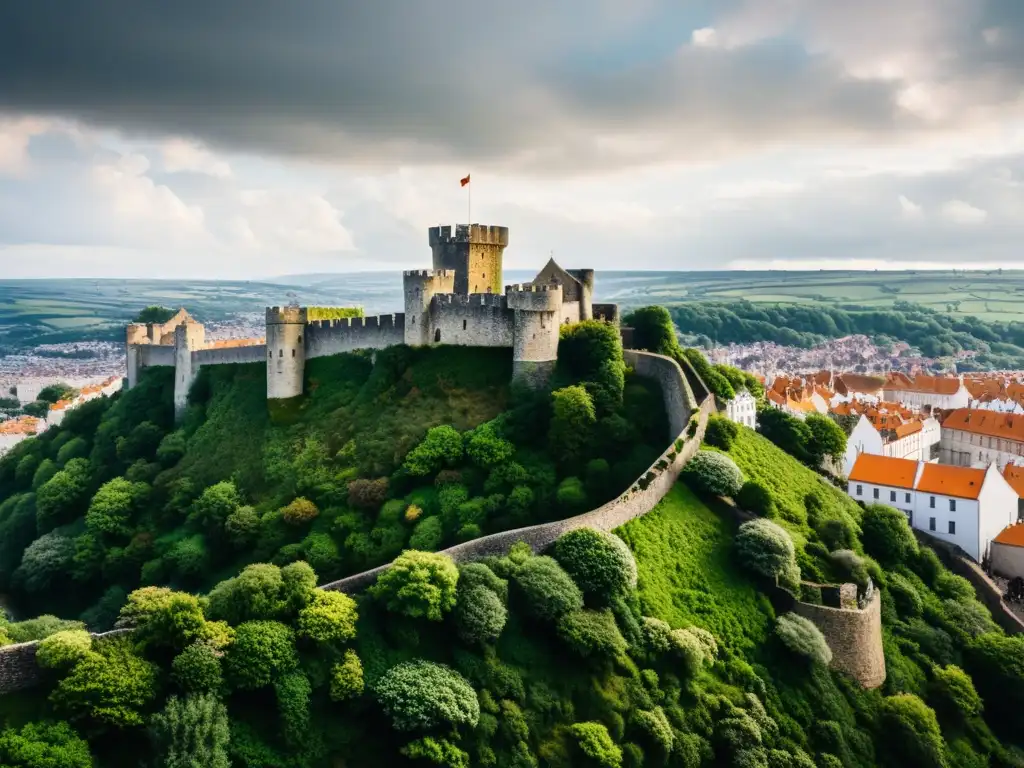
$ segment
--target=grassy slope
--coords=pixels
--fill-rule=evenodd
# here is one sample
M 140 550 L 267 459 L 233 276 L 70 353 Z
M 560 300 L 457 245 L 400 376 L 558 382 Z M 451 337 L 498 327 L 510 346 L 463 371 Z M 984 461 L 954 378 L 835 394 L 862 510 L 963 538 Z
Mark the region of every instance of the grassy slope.
M 763 642 L 772 613 L 767 601 L 755 589 L 753 585 L 731 562 L 732 524 L 701 501 L 683 484 L 679 482 L 652 512 L 627 524 L 616 531 L 629 545 L 636 555 L 639 571 L 638 592 L 644 614 L 664 619 L 674 626 L 698 625 L 712 631 L 723 643 L 746 651 Z

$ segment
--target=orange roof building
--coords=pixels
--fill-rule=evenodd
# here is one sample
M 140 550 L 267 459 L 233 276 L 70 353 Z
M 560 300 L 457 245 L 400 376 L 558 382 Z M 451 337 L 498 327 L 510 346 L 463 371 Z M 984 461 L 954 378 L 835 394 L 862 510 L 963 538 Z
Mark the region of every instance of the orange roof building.
M 925 464 L 915 489 L 927 493 L 965 499 L 978 499 L 986 477 L 986 471 L 981 469 L 935 464 Z
M 882 486 L 909 489 L 914 488 L 919 468 L 919 462 L 913 460 L 863 453 L 858 456 L 849 477 L 850 482 L 865 483 Z

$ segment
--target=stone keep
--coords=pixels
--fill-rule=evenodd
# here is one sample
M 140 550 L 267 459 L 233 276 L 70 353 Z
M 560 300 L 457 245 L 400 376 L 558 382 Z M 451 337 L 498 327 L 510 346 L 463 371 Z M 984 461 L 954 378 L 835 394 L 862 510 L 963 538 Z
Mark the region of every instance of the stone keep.
M 180 420 L 184 415 L 188 402 L 188 394 L 199 370 L 193 366 L 193 352 L 202 348 L 205 344 L 205 327 L 201 324 L 190 319 L 174 329 L 175 371 L 174 394 L 174 410 L 176 420 Z
M 429 244 L 432 251 L 434 271 L 450 270 L 455 272 L 454 293 L 463 295 L 479 293 L 501 294 L 502 285 L 502 269 L 503 253 L 508 244 L 508 227 L 472 224 L 455 226 L 453 235 L 451 226 L 441 226 L 430 228 L 428 234 Z
M 305 362 L 306 358 L 304 337 L 307 321 L 307 309 L 298 307 L 268 307 L 266 311 L 267 387 L 267 399 L 286 399 L 303 395 Z
M 506 287 L 507 308 L 513 313 L 513 376 L 533 386 L 539 386 L 546 382 L 555 367 L 559 338 L 559 325 L 558 318 L 562 303 L 562 286 L 557 284 L 544 285 L 519 284 Z

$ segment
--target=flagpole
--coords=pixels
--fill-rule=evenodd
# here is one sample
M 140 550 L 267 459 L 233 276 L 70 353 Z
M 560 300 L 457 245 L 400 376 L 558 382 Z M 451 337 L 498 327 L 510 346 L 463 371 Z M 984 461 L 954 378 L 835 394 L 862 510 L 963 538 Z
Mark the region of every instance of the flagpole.
M 472 186 L 470 177 L 470 180 L 467 184 L 467 216 L 468 220 L 467 224 L 470 228 L 472 223 L 471 210 L 471 190 Z

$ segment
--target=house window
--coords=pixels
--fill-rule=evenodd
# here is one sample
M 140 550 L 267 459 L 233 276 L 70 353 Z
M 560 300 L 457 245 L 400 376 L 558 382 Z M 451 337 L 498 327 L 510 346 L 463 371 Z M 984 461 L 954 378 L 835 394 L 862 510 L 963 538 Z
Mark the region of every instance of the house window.
M 932 517 L 930 518 L 929 519 L 929 530 L 931 531 L 935 531 L 936 529 L 936 518 Z
M 294 358 L 295 358 L 296 354 L 296 350 L 293 348 L 291 351 L 291 357 Z
M 862 485 L 858 484 L 856 487 L 856 495 L 860 496 L 863 495 L 863 490 Z
M 911 499 L 911 495 L 910 493 L 906 493 L 905 496 L 905 501 L 906 503 L 910 503 Z
M 935 496 L 931 496 L 929 504 L 930 508 L 935 508 L 936 505 L 936 501 Z
M 948 524 L 948 533 L 951 535 L 955 535 L 956 531 L 955 525 L 955 521 L 949 521 Z
M 896 492 L 894 491 L 890 491 L 890 501 L 895 502 L 896 500 Z
M 954 512 L 956 511 L 956 502 L 954 499 L 950 499 L 949 502 L 949 511 Z
M 873 488 L 873 498 L 875 499 L 879 499 L 880 495 L 879 489 L 875 488 L 874 490 Z
M 283 349 L 279 349 L 279 358 L 283 358 Z

